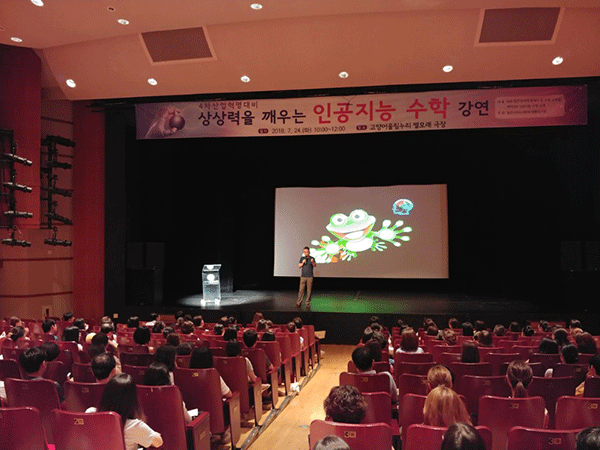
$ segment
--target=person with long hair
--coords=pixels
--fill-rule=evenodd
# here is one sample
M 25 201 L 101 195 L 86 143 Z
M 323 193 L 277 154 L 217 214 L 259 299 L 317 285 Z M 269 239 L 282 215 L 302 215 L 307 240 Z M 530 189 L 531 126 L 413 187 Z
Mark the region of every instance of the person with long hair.
M 208 347 L 202 346 L 194 349 L 190 357 L 190 369 L 205 369 L 214 367 L 212 351 Z M 224 398 L 232 398 L 232 393 L 230 389 L 224 381 L 220 375 L 220 383 L 221 393 Z
M 459 422 L 472 425 L 471 419 L 464 403 L 457 393 L 446 386 L 440 385 L 433 389 L 429 393 L 426 398 L 423 410 L 424 420 L 425 425 L 444 427 L 448 427 Z
M 139 446 L 146 447 L 159 447 L 163 445 L 163 441 L 161 435 L 148 426 L 143 420 L 143 415 L 139 406 L 136 385 L 131 375 L 124 373 L 115 376 L 107 383 L 100 401 L 97 408 L 90 408 L 85 412 L 93 412 L 112 411 L 118 413 L 121 418 L 124 433 L 125 445 L 127 450 L 137 450 Z
M 153 362 L 146 370 L 144 374 L 143 385 L 150 386 L 161 386 L 172 385 L 170 374 L 167 366 L 163 363 L 159 363 Z M 192 421 L 191 417 L 184 402 L 182 402 L 184 420 L 187 424 Z
M 523 398 L 528 396 L 527 388 L 533 378 L 533 373 L 529 364 L 522 360 L 514 360 L 508 366 L 506 376 L 507 383 L 511 389 L 511 397 L 516 398 Z
M 446 366 L 440 365 L 435 365 L 428 370 L 427 377 L 427 391 L 428 393 L 433 389 L 440 385 L 443 385 L 449 388 L 453 388 L 453 377 L 451 372 Z
M 400 337 L 401 337 L 400 347 L 395 352 L 402 353 L 422 353 L 423 349 L 419 347 L 419 340 L 417 334 L 413 328 L 405 328 L 401 333 Z

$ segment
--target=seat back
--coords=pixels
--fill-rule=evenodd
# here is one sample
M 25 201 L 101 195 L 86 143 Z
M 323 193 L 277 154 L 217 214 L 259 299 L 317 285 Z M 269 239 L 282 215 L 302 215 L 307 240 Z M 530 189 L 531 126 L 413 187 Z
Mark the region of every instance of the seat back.
M 380 373 L 372 374 L 367 374 L 343 372 L 339 374 L 339 385 L 351 385 L 356 387 L 361 392 L 390 392 L 390 383 L 388 375 Z
M 228 357 L 223 357 L 213 356 L 214 366 L 217 370 L 229 388 L 233 391 L 239 392 L 240 396 L 240 401 L 241 413 L 244 414 L 252 410 L 254 403 L 253 397 L 249 389 L 250 385 L 248 379 L 246 368 L 246 360 L 244 356 Z M 262 414 L 262 400 L 256 408 Z
M 56 449 L 65 449 L 92 450 L 100 449 L 125 450 L 123 429 L 120 416 L 114 412 L 102 412 L 88 413 L 72 412 L 56 409 L 52 413 L 51 421 L 53 430 L 56 437 Z
M 549 368 L 553 368 L 562 361 L 559 354 L 550 354 L 534 353 L 529 356 L 529 363 L 541 362 L 545 370 Z
M 461 353 L 461 345 L 451 345 L 437 344 L 437 343 L 431 348 L 431 352 L 433 356 L 433 361 L 438 362 L 441 353 Z
M 47 362 L 47 366 L 43 376 L 46 380 L 47 379 L 55 381 L 61 385 L 65 382 L 70 371 L 61 361 L 51 361 Z
M 185 368 L 189 368 L 190 361 L 191 355 L 176 355 L 175 362 L 177 366 L 178 367 Z
M 574 429 L 579 429 L 600 426 L 600 399 L 596 398 L 590 398 L 575 396 L 563 396 L 558 398 L 556 403 L 555 424 L 555 428 L 563 430 Z
M 448 366 L 452 363 L 456 362 L 460 362 L 463 356 L 459 353 L 450 353 L 442 352 L 437 358 L 437 364 L 445 365 Z
M 543 397 L 509 398 L 490 396 L 484 396 L 480 398 L 478 413 L 478 424 L 487 427 L 491 430 L 494 437 L 492 450 L 506 450 L 508 433 L 513 426 L 522 426 L 534 428 L 542 428 L 544 424 L 545 408 L 545 403 Z
M 392 419 L 392 411 L 390 407 L 391 403 L 391 397 L 389 393 L 385 392 L 364 392 L 363 396 L 368 406 L 366 415 L 362 422 L 363 423 L 376 423 L 380 422 L 389 424 Z
M 540 429 L 517 426 L 511 429 L 508 435 L 508 450 L 545 450 L 549 448 L 553 450 L 572 450 L 576 448 L 576 439 L 577 433 L 581 430 L 562 430 Z
M 152 363 L 154 359 L 154 355 L 147 353 L 140 353 L 120 352 L 119 357 L 122 365 L 139 366 L 144 366 L 148 367 Z
M 2 443 L 1 448 L 4 450 L 21 450 L 25 449 L 38 450 L 47 450 L 44 432 L 41 422 L 40 413 L 38 409 L 33 407 L 10 407 L 8 408 L 0 408 L 0 434 Z
M 589 365 L 577 363 L 573 364 L 565 364 L 561 363 L 556 365 L 553 369 L 552 376 L 555 377 L 565 377 L 569 376 L 574 377 L 576 386 L 585 381 L 586 375 Z
M 546 410 L 548 411 L 548 428 L 554 428 L 555 424 L 555 417 L 556 403 L 559 397 L 564 396 L 574 396 L 576 387 L 575 381 L 573 377 L 551 377 L 553 378 L 537 377 L 534 376 L 527 389 L 529 396 L 539 396 L 544 398 Z
M 328 435 L 334 435 L 339 437 L 345 441 L 352 450 L 389 450 L 392 445 L 392 436 L 390 426 L 384 423 L 364 424 L 352 424 L 338 423 L 321 420 L 313 420 L 310 425 L 309 444 L 311 450 L 319 440 Z
M 496 352 L 492 352 L 487 354 L 486 359 L 492 366 L 492 375 L 502 375 L 502 367 L 504 363 L 510 363 L 511 361 L 519 359 L 519 353 L 512 352 L 508 353 Z
M 267 356 L 271 362 L 275 367 L 279 367 L 281 364 L 281 354 L 280 345 L 278 341 L 259 341 L 256 343 L 256 347 L 264 350 Z
M 12 347 L 4 346 L 6 347 L 2 347 L 1 352 L 4 360 L 5 359 L 11 359 L 17 361 L 18 361 L 19 357 L 19 355 L 25 350 L 22 348 Z M 12 340 L 8 339 L 5 342 L 9 341 L 12 342 Z
M 407 439 L 407 431 L 411 424 L 422 424 L 424 421 L 423 409 L 425 404 L 426 396 L 427 395 L 405 394 L 402 400 L 402 409 L 399 410 L 399 420 L 402 431 L 402 438 L 403 446 Z
M 96 379 L 91 367 L 91 364 L 87 364 L 76 362 L 74 362 L 72 368 L 72 373 L 73 381 L 83 383 L 95 383 Z
M 162 386 L 151 386 L 137 385 L 138 400 L 146 419 L 145 421 L 149 427 L 161 434 L 163 441 L 162 450 L 187 450 L 185 423 L 183 415 L 182 400 L 181 394 L 178 387 L 174 385 Z M 168 420 L 164 419 L 168 416 Z
M 399 393 L 398 399 L 399 397 L 398 407 L 401 412 L 403 405 L 403 396 L 410 393 L 410 394 L 427 395 L 427 375 L 403 374 L 398 378 L 397 385 Z
M 208 411 L 210 416 L 211 430 L 212 434 L 220 434 L 226 431 L 226 423 L 223 408 L 219 374 L 216 368 L 202 369 L 185 369 L 176 367 L 174 370 L 174 379 L 175 385 L 179 387 L 182 396 L 187 408 L 190 409 L 197 408 L 203 411 Z
M 63 403 L 63 408 L 72 412 L 85 412 L 90 407 L 97 407 L 101 399 L 105 384 L 99 383 L 83 383 L 67 380 L 64 385 L 65 396 L 65 400 Z
M 145 373 L 148 367 L 149 366 L 135 366 L 124 364 L 122 364 L 122 372 L 126 373 L 131 375 L 136 384 L 143 384 L 144 378 Z
M 20 379 L 21 377 L 19 368 L 19 364 L 16 360 L 10 359 L 0 359 L 0 381 L 3 381 L 7 378 L 13 378 Z
M 425 352 L 421 353 L 401 352 L 397 351 L 395 354 L 394 361 L 397 362 L 409 362 L 414 363 L 429 362 L 433 362 L 433 354 Z
M 449 364 L 449 367 L 455 378 L 453 382 L 457 385 L 460 384 L 461 378 L 466 375 L 485 376 L 492 376 L 492 365 L 488 362 L 472 363 L 454 362 Z
M 438 427 L 421 424 L 414 424 L 409 426 L 406 435 L 406 443 L 402 446 L 403 450 L 438 450 L 440 449 L 444 434 L 448 428 L 446 427 Z M 489 428 L 481 426 L 477 426 L 476 428 L 486 445 L 486 449 L 492 449 L 492 434 Z
M 585 379 L 584 392 L 583 397 L 600 397 L 600 378 L 592 377 Z
M 478 414 L 479 400 L 483 395 L 502 397 L 508 397 L 512 394 L 505 376 L 484 376 L 466 375 L 461 378 L 460 382 L 457 386 L 457 392 L 465 396 L 465 404 L 474 424 L 478 424 Z

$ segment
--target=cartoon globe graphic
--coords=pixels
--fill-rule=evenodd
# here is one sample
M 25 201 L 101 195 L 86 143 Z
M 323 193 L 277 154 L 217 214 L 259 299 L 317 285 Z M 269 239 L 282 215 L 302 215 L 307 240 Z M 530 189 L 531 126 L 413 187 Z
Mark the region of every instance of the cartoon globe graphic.
M 413 202 L 408 199 L 399 199 L 394 202 L 394 203 L 392 207 L 392 212 L 397 215 L 409 215 L 410 211 L 412 210 L 414 206 Z

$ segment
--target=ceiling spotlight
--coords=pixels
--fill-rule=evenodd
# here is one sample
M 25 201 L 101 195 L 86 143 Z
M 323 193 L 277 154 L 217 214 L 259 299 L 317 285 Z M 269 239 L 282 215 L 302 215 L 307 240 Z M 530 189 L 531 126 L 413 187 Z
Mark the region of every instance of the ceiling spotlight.
M 107 10 L 111 12 L 115 12 L 116 10 L 116 8 L 112 6 L 109 6 L 108 5 Z
M 349 74 L 346 72 L 344 71 L 339 73 L 339 77 L 344 79 L 349 77 Z
M 44 2 L 41 0 L 31 0 L 31 3 L 35 5 L 35 6 L 39 6 L 40 7 L 44 6 Z
M 450 72 L 453 70 L 453 66 L 451 65 L 445 65 L 442 69 L 445 73 L 449 73 Z
M 558 56 L 554 58 L 552 62 L 553 65 L 558 65 L 562 64 L 564 60 L 563 57 L 559 56 Z
M 153 78 L 149 78 L 147 81 L 149 85 L 156 86 L 158 84 L 157 80 Z
M 263 5 L 258 3 L 254 3 L 250 5 L 251 8 L 255 10 L 261 10 L 263 7 Z
M 245 75 L 241 77 L 241 81 L 245 83 L 246 83 L 250 82 L 250 78 L 247 76 Z
M 24 41 L 21 38 L 17 37 L 11 37 L 10 40 L 16 43 L 20 43 Z
M 73 79 L 67 79 L 65 82 L 67 86 L 71 88 L 75 88 L 76 86 L 76 84 Z
M 118 19 L 117 22 L 122 25 L 129 25 L 130 22 L 126 19 L 120 18 L 122 19 Z

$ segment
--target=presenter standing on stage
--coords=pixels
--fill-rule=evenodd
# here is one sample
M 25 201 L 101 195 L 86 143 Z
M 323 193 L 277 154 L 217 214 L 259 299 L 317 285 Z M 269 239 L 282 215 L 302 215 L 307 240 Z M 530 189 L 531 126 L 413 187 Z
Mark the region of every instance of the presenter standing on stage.
M 300 307 L 303 300 L 304 291 L 306 290 L 306 304 L 307 308 L 310 308 L 313 280 L 313 270 L 316 265 L 314 257 L 310 256 L 310 250 L 308 247 L 304 247 L 303 251 L 303 255 L 300 259 L 298 266 L 301 270 L 300 286 L 299 288 L 298 299 L 296 303 L 296 307 Z

